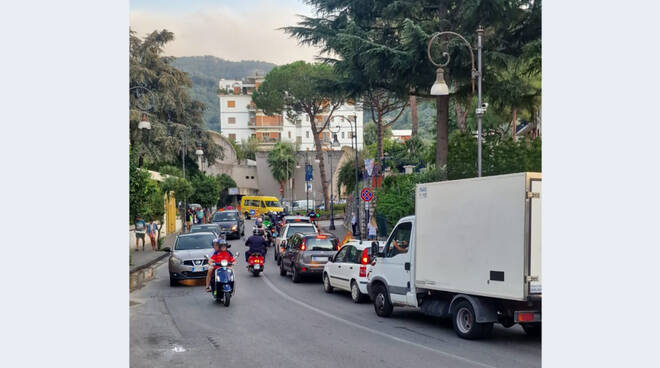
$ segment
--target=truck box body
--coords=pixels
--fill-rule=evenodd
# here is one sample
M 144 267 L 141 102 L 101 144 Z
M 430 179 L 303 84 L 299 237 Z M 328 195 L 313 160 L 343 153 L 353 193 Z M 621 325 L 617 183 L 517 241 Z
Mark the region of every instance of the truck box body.
M 519 173 L 514 174 L 432 183 L 418 184 L 416 190 L 415 243 L 414 279 L 416 288 L 453 292 L 512 300 L 526 300 L 530 294 L 541 294 L 541 173 Z

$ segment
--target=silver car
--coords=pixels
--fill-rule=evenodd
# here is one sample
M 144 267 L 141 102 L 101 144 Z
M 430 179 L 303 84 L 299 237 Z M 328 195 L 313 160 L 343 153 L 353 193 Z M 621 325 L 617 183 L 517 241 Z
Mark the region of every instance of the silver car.
M 217 237 L 214 233 L 208 232 L 199 232 L 195 233 L 189 233 L 177 236 L 173 249 L 170 250 L 171 253 L 169 258 L 168 267 L 170 278 L 170 286 L 176 286 L 180 280 L 195 279 L 203 279 L 206 277 L 208 268 L 208 261 L 205 256 L 211 256 L 213 253 L 212 241 Z

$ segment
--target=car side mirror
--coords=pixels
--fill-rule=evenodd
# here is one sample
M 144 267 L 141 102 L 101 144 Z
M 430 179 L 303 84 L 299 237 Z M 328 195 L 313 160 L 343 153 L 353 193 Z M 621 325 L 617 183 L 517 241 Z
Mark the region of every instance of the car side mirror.
M 161 251 L 167 252 L 171 252 L 171 248 L 169 247 L 165 247 L 161 249 L 163 250 Z
M 373 257 L 377 257 L 379 254 L 379 243 L 375 241 L 371 243 L 371 253 Z

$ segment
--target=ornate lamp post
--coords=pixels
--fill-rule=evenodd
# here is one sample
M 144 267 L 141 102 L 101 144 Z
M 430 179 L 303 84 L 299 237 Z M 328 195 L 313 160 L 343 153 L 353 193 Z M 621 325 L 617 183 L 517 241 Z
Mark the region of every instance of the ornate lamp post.
M 329 229 L 334 230 L 336 229 L 334 221 L 334 188 L 333 190 L 334 172 L 332 167 L 333 165 L 333 157 L 334 148 L 340 146 L 340 143 L 338 141 L 337 134 L 341 128 L 337 125 L 336 130 L 332 130 L 330 125 L 328 128 L 332 135 L 332 141 L 330 145 L 329 155 L 330 167 L 330 213 L 330 222 Z
M 333 118 L 338 117 L 348 122 L 351 127 L 351 131 L 352 135 L 351 145 L 355 152 L 355 198 L 356 220 L 357 224 L 356 231 L 354 235 L 361 241 L 361 232 L 359 204 L 359 163 L 358 152 L 357 129 L 357 113 L 354 117 L 354 123 L 349 119 L 341 115 L 333 116 Z M 355 142 L 353 147 L 353 138 Z
M 487 105 L 482 103 L 482 67 L 481 63 L 482 55 L 482 38 L 484 31 L 483 27 L 479 26 L 477 30 L 477 52 L 478 56 L 477 63 L 477 68 L 475 68 L 475 61 L 473 49 L 469 42 L 461 35 L 457 33 L 449 31 L 434 33 L 428 43 L 427 52 L 428 59 L 433 65 L 437 67 L 436 74 L 436 79 L 430 91 L 431 95 L 444 96 L 449 94 L 449 89 L 444 79 L 444 68 L 449 64 L 450 56 L 446 51 L 441 54 L 447 60 L 440 63 L 436 63 L 431 56 L 431 47 L 433 42 L 440 36 L 450 36 L 462 40 L 470 52 L 471 58 L 472 71 L 471 75 L 472 79 L 472 92 L 474 92 L 474 82 L 477 78 L 478 96 L 478 106 L 475 111 L 477 116 L 478 126 L 477 139 L 478 137 L 478 176 L 482 177 L 482 118 L 486 110 Z

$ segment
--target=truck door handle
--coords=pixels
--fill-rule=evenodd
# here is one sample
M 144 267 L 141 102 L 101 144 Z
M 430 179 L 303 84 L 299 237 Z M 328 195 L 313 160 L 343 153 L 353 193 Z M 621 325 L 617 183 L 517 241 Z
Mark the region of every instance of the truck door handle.
M 352 266 L 348 268 L 352 270 L 354 268 Z
M 341 265 L 338 265 L 338 268 L 341 268 Z
M 410 262 L 406 262 L 404 265 L 404 269 L 408 271 L 410 270 Z

